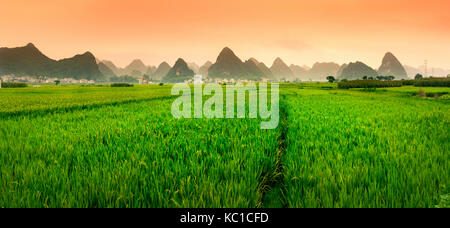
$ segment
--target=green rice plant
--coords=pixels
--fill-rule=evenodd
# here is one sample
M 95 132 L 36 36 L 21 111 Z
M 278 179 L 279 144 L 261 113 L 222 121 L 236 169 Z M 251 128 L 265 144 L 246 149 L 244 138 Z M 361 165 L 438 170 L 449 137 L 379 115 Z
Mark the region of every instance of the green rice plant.
M 353 80 L 351 81 L 342 81 L 338 83 L 338 88 L 342 89 L 359 88 L 373 88 L 392 87 L 401 87 L 403 82 L 399 81 L 389 81 L 369 80 Z
M 109 86 L 114 87 L 131 87 L 135 86 L 133 84 L 125 83 L 113 83 Z
M 1 82 L 1 88 L 22 88 L 27 87 L 27 84 L 26 83 L 16 82 Z
M 85 108 L 93 105 L 97 105 L 128 102 L 152 99 L 160 97 L 170 96 L 170 86 L 159 86 L 149 85 L 147 86 L 139 86 L 124 88 L 98 87 L 68 86 L 43 86 L 39 88 L 27 87 L 28 88 L 0 90 L 0 116 L 7 116 L 33 112 L 38 113 L 44 113 L 56 111 L 64 111 L 76 108 Z
M 280 126 L 274 130 L 260 130 L 261 119 L 174 119 L 170 111 L 174 97 L 170 95 L 171 86 L 139 85 L 132 87 L 119 87 L 43 86 L 39 88 L 29 88 L 0 90 L 0 207 L 251 207 L 448 207 L 447 197 L 450 193 L 449 162 L 449 112 L 448 87 L 392 87 L 374 91 L 334 89 L 335 84 L 316 83 L 280 84 Z M 426 94 L 446 94 L 437 99 L 425 99 L 415 96 L 420 89 Z M 321 88 L 330 84 L 333 88 Z
M 287 147 L 284 158 L 284 185 L 285 199 L 288 207 L 433 207 L 440 203 L 440 196 L 450 193 L 449 158 L 450 103 L 444 100 L 431 100 L 408 96 L 402 96 L 389 92 L 382 94 L 357 91 L 329 94 L 303 90 L 286 98 L 289 123 L 287 137 Z
M 427 78 L 425 79 L 415 80 L 414 85 L 414 86 L 421 87 L 450 87 L 450 78 Z
M 57 112 L 24 113 L 19 116 L 13 115 L 0 117 L 0 207 L 255 207 L 259 207 L 263 198 L 262 179 L 269 173 L 274 173 L 278 130 L 265 131 L 260 129 L 260 119 L 176 119 L 172 117 L 170 110 L 173 98 L 162 97 L 138 102 L 118 103 L 99 106 L 91 105 L 81 109 L 74 109 Z M 129 88 L 117 88 L 125 90 Z
M 414 84 L 416 80 L 401 80 L 402 85 L 414 85 Z

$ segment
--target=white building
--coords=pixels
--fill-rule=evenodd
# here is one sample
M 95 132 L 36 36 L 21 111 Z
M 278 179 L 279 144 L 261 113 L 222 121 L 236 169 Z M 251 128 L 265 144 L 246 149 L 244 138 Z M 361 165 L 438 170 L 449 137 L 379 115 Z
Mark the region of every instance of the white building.
M 139 78 L 139 80 L 138 78 L 139 84 L 151 84 L 153 83 L 149 80 L 143 78 Z
M 202 77 L 202 75 L 194 75 L 194 84 L 203 84 L 204 83 Z
M 50 84 L 54 84 L 57 79 L 58 81 L 58 78 L 49 78 L 45 80 L 45 83 Z

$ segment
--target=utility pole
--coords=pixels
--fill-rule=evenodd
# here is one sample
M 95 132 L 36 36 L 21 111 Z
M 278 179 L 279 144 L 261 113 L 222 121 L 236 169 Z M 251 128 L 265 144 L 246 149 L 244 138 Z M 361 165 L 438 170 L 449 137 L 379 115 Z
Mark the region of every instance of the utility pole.
M 429 69 L 427 69 L 428 61 L 429 60 L 426 60 L 424 61 L 425 71 L 424 69 L 425 73 L 424 71 L 424 77 L 428 77 L 427 73 L 428 74 L 427 70 Z

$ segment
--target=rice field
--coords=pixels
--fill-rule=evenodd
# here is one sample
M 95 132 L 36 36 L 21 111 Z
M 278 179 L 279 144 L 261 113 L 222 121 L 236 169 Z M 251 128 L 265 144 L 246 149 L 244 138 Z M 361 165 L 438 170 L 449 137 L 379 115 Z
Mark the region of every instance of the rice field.
M 440 197 L 449 193 L 450 182 L 449 157 L 449 131 L 450 117 L 448 101 L 436 99 L 426 99 L 400 93 L 378 92 L 364 92 L 364 90 L 346 91 L 325 91 L 321 94 L 310 93 L 306 90 L 297 93 L 286 100 L 289 123 L 287 138 L 287 148 L 284 159 L 285 168 L 284 179 L 287 207 L 434 207 L 440 201 Z M 408 88 L 404 91 L 412 91 Z
M 127 88 L 63 86 L 32 88 L 0 89 L 0 207 L 163 207 L 224 207 L 228 208 L 281 207 L 417 207 L 449 207 L 447 199 L 450 193 L 449 144 L 450 100 L 441 98 L 418 97 L 419 91 L 444 94 L 450 92 L 449 88 L 435 87 L 424 88 L 409 86 L 371 90 L 357 89 L 344 90 L 337 88 L 336 84 L 320 83 L 280 84 L 280 126 L 273 130 L 260 130 L 261 119 L 174 119 L 170 111 L 174 97 L 170 95 L 171 86 L 138 86 Z
M 24 88 L 4 89 L 0 90 L 0 115 L 9 116 L 22 113 L 27 114 L 32 112 L 36 113 L 45 114 L 52 111 L 64 110 L 69 109 L 91 107 L 97 105 L 104 105 L 146 100 L 170 95 L 170 86 L 139 86 L 128 88 L 115 88 L 107 86 L 44 86 L 41 88 L 36 88 L 30 87 Z

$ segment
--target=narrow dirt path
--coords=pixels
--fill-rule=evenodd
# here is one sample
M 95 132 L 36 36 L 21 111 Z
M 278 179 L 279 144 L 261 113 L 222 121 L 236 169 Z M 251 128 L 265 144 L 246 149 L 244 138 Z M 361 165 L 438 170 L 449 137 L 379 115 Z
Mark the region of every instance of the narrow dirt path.
M 283 94 L 280 100 L 280 112 L 279 133 L 277 140 L 278 142 L 278 147 L 276 153 L 276 167 L 273 173 L 267 175 L 263 180 L 264 183 L 261 184 L 262 190 L 262 197 L 260 206 L 264 208 L 281 208 L 286 207 L 283 184 L 284 180 L 284 175 L 283 171 L 284 167 L 283 162 L 283 157 L 285 153 L 287 146 L 286 139 L 289 125 L 288 124 L 288 116 L 286 110 L 286 103 L 282 101 L 287 98 Z

